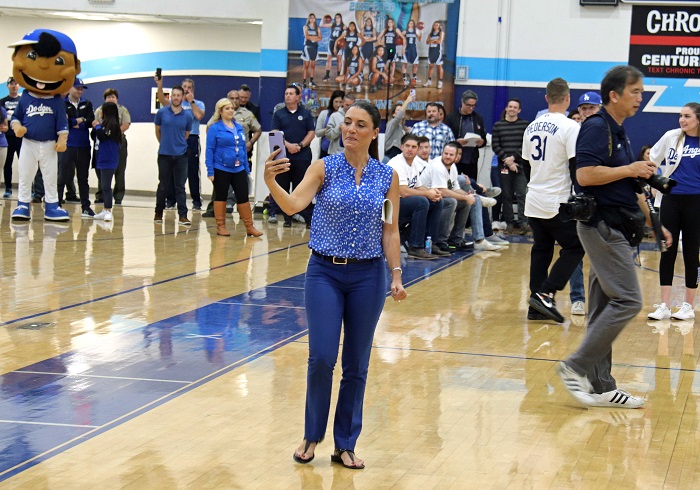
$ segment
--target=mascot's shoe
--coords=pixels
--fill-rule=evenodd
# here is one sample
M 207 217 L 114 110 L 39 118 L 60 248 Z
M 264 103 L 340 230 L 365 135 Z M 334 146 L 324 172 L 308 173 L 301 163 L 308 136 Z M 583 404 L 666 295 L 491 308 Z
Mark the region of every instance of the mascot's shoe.
M 20 201 L 15 209 L 12 214 L 12 220 L 21 221 L 29 221 L 31 218 L 30 212 L 29 203 L 23 202 Z
M 45 203 L 45 220 L 52 221 L 59 221 L 57 222 L 65 221 L 69 221 L 70 219 L 68 212 L 58 206 L 58 203 Z

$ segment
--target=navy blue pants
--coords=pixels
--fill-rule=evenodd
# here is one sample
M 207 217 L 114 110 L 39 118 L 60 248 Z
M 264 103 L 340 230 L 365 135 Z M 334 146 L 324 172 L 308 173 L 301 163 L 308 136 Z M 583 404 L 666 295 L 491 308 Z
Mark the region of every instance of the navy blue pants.
M 336 448 L 353 450 L 362 427 L 363 402 L 370 355 L 375 329 L 386 299 L 387 287 L 386 265 L 383 258 L 354 264 L 336 265 L 311 255 L 307 269 L 305 283 L 305 303 L 309 333 L 309 349 L 304 438 L 309 441 L 319 441 L 324 438 L 329 415 L 333 373 L 338 355 L 342 324 L 344 333 L 342 355 L 342 375 L 334 422 L 334 440 Z
M 159 181 L 156 196 L 156 212 L 162 212 L 166 204 L 166 195 L 174 184 L 174 191 L 179 217 L 187 217 L 187 211 L 185 185 L 187 178 L 187 153 L 180 156 L 158 155 L 158 173 Z

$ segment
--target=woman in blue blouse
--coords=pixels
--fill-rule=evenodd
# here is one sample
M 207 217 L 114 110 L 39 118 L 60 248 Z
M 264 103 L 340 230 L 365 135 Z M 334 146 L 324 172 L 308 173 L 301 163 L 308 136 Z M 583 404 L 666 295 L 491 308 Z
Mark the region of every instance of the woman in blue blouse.
M 396 302 L 407 297 L 401 279 L 399 234 L 398 229 L 399 190 L 396 173 L 389 167 L 379 162 L 377 141 L 380 121 L 379 110 L 367 101 L 358 101 L 346 112 L 342 128 L 344 152 L 313 162 L 299 186 L 290 195 L 275 182 L 275 175 L 289 170 L 288 159 L 272 160 L 278 152 L 271 154 L 266 163 L 265 180 L 274 198 L 284 212 L 291 215 L 303 209 L 316 197 L 309 244 L 312 251 L 306 274 L 305 301 L 309 334 L 309 349 L 304 440 L 294 454 L 294 461 L 308 464 L 314 457 L 316 445 L 324 439 L 329 413 L 333 371 L 337 357 L 342 325 L 344 329 L 342 360 L 342 376 L 334 423 L 335 450 L 330 460 L 352 469 L 364 469 L 364 462 L 355 456 L 354 448 L 362 426 L 362 408 L 373 336 L 386 296 L 386 265 L 391 271 L 391 295 Z M 385 199 L 392 203 L 393 209 L 386 221 L 382 220 Z
M 214 212 L 217 225 L 217 234 L 223 236 L 231 236 L 225 227 L 226 213 L 226 202 L 229 186 L 232 186 L 236 197 L 237 207 L 240 217 L 244 224 L 248 236 L 258 237 L 264 235 L 254 227 L 251 208 L 249 203 L 248 175 L 250 171 L 246 149 L 246 136 L 243 127 L 234 120 L 234 109 L 230 99 L 222 98 L 216 104 L 215 113 L 207 124 L 206 156 L 205 161 L 209 180 L 213 182 L 215 199 L 214 204 Z

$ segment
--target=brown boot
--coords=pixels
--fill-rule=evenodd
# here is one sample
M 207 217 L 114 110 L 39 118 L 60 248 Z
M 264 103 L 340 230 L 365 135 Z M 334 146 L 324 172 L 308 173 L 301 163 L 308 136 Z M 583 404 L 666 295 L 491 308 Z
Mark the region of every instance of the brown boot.
M 254 227 L 253 222 L 251 207 L 249 202 L 245 202 L 247 203 L 237 204 L 238 213 L 245 226 L 247 235 L 254 237 L 259 237 L 263 235 L 263 233 L 259 231 Z
M 227 230 L 225 225 L 226 215 L 226 201 L 214 201 L 214 211 L 217 227 L 217 235 L 224 236 L 230 236 L 230 234 Z

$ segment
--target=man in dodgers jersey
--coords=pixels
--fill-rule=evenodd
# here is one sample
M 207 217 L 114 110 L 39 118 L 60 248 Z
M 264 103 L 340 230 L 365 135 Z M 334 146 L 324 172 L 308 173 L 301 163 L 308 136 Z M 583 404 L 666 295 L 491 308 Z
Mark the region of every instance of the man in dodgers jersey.
M 529 301 L 531 308 L 527 318 L 538 319 L 533 309 L 545 317 L 561 323 L 564 319 L 556 308 L 554 297 L 556 291 L 562 290 L 583 257 L 584 251 L 577 235 L 576 221 L 563 221 L 559 215 L 560 203 L 566 203 L 572 191 L 572 184 L 575 180 L 575 149 L 580 126 L 565 115 L 570 103 L 570 94 L 567 82 L 559 77 L 548 83 L 545 96 L 550 110 L 535 120 L 526 128 L 523 140 L 522 155 L 531 165 L 531 176 L 526 197 L 525 212 L 533 233 L 534 244 L 531 250 L 530 283 L 531 295 Z M 561 252 L 548 274 L 549 266 L 553 257 L 555 241 L 562 247 Z

